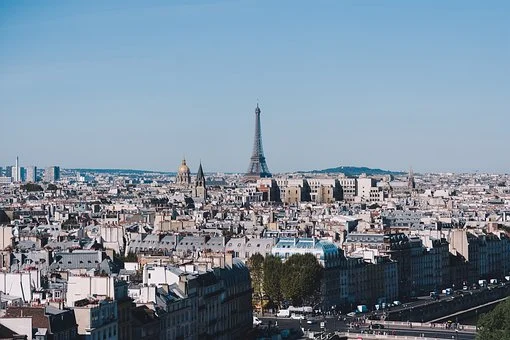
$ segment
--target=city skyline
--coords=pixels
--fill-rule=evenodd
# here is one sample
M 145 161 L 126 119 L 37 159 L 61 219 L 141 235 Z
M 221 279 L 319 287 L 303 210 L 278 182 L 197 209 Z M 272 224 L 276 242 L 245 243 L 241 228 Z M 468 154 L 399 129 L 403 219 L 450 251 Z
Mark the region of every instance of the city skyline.
M 472 1 L 418 4 L 396 1 L 384 6 L 373 2 L 324 2 L 308 4 L 302 2 L 202 1 L 194 4 L 154 1 L 140 5 L 133 2 L 26 4 L 7 2 L 0 4 L 0 42 L 7 47 L 0 58 L 0 95 L 3 125 L 10 127 L 0 135 L 2 166 L 10 165 L 18 154 L 23 165 L 47 166 L 58 163 L 62 168 L 118 168 L 175 171 L 184 153 L 194 171 L 201 160 L 207 172 L 245 172 L 253 141 L 253 108 L 258 100 L 264 114 L 263 125 L 266 160 L 274 173 L 349 165 L 405 171 L 411 166 L 418 172 L 509 172 L 510 158 L 505 156 L 510 137 L 504 128 L 510 123 L 507 95 L 510 91 L 510 30 L 506 22 L 509 4 L 497 1 L 482 4 Z

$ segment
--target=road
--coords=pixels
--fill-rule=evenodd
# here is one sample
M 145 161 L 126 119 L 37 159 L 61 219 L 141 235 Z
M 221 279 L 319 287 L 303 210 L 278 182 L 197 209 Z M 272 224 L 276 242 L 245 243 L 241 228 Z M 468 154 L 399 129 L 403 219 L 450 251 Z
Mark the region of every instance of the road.
M 471 340 L 475 339 L 475 334 L 472 332 L 449 330 L 441 328 L 419 327 L 410 328 L 406 326 L 390 325 L 385 325 L 383 329 L 378 329 L 370 330 L 369 324 L 361 325 L 359 328 L 349 327 L 348 323 L 333 317 L 317 319 L 316 323 L 311 324 L 307 324 L 305 320 L 296 320 L 287 318 L 261 317 L 264 327 L 278 327 L 278 329 L 293 329 L 297 330 L 302 328 L 306 330 L 321 331 L 321 321 L 325 321 L 325 328 L 329 331 L 336 331 L 360 334 L 387 334 L 401 336 L 425 337 L 443 339 Z

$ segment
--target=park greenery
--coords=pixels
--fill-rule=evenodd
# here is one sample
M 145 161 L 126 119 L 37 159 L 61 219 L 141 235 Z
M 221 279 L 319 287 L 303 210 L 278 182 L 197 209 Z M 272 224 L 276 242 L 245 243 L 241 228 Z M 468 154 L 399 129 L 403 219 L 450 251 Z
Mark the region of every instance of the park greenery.
M 58 187 L 54 184 L 50 183 L 47 187 L 46 189 L 49 191 L 54 191 L 58 190 Z
M 21 189 L 26 191 L 29 192 L 34 192 L 43 191 L 43 189 L 40 185 L 33 183 L 28 183 L 21 186 Z
M 477 335 L 477 340 L 510 340 L 510 299 L 507 299 L 506 301 L 499 304 L 490 312 L 481 316 L 478 322 L 477 327 L 478 328 Z
M 311 303 L 319 293 L 322 275 L 323 275 L 323 268 L 312 254 L 295 254 L 289 257 L 284 263 L 280 257 L 269 255 L 265 257 L 259 254 L 254 254 L 248 261 L 248 267 L 250 270 L 252 281 L 254 304 L 266 308 L 280 308 L 284 302 L 297 306 Z

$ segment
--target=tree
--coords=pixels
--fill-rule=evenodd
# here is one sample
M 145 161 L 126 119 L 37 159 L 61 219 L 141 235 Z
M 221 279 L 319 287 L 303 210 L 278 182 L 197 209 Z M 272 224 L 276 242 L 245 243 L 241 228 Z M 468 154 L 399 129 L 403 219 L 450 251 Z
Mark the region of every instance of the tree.
M 313 298 L 320 290 L 321 281 L 323 273 L 323 268 L 318 262 L 316 258 L 313 254 L 294 254 L 287 259 L 283 266 L 281 281 L 281 287 L 284 298 L 291 301 L 292 305 L 297 306 L 301 306 L 305 302 L 312 300 Z
M 49 191 L 54 191 L 58 190 L 58 188 L 54 183 L 53 185 L 52 183 L 48 185 L 46 189 Z
M 278 307 L 282 299 L 281 282 L 282 267 L 283 269 L 281 258 L 271 255 L 267 255 L 264 260 L 263 267 L 264 271 L 263 280 L 263 288 L 264 292 L 268 298 L 270 306 Z
M 32 192 L 43 191 L 43 189 L 40 185 L 33 183 L 28 183 L 26 184 L 21 186 L 21 189 L 25 190 L 28 192 Z
M 247 264 L 250 271 L 253 293 L 253 301 L 255 304 L 260 303 L 262 309 L 263 290 L 264 274 L 264 258 L 261 254 L 257 253 L 250 257 Z
M 476 339 L 481 340 L 510 340 L 510 299 L 507 299 L 506 301 L 499 304 L 490 312 L 486 314 L 482 315 L 478 322 L 477 326 L 478 330 Z

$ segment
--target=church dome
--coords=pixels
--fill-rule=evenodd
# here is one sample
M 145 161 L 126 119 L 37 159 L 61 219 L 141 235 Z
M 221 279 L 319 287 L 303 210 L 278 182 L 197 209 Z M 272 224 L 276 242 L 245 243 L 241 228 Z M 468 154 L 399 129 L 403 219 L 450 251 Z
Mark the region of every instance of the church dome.
M 189 168 L 186 164 L 186 160 L 184 158 L 181 165 L 179 168 L 178 173 L 181 174 L 188 174 L 190 173 L 190 169 Z

